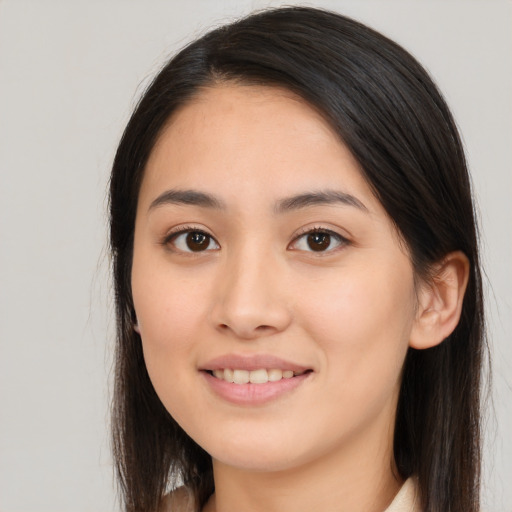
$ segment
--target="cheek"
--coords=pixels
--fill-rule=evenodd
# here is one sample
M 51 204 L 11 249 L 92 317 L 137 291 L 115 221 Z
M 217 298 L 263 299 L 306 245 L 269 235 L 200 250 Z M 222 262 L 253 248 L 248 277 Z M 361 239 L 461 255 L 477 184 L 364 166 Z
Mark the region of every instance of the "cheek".
M 148 259 L 142 254 L 138 257 L 135 253 L 132 271 L 132 292 L 135 309 L 141 334 L 153 344 L 167 346 L 172 339 L 173 347 L 185 340 L 195 327 L 202 302 L 205 292 L 204 286 L 196 280 L 188 278 L 171 271 L 169 265 L 154 258 Z
M 345 341 L 359 346 L 364 342 L 370 342 L 373 338 L 399 331 L 401 326 L 406 332 L 413 323 L 415 299 L 412 272 L 396 275 L 392 272 L 372 272 L 364 269 L 358 270 L 351 269 L 350 272 L 336 271 L 315 282 L 313 287 L 303 283 L 301 289 L 300 301 L 295 305 L 302 310 L 298 316 L 308 323 L 308 329 L 315 329 L 322 338 L 333 336 L 345 338 L 351 332 L 351 338 Z M 373 331 L 373 336 L 368 336 Z
M 157 391 L 164 388 L 170 376 L 177 377 L 193 364 L 194 341 L 197 337 L 203 323 L 205 304 L 204 297 L 208 292 L 204 282 L 172 271 L 172 267 L 161 258 L 152 258 L 151 254 L 147 255 L 142 251 L 135 252 L 132 273 L 132 289 L 134 304 L 141 336 L 146 366 Z
M 132 275 L 132 291 L 142 342 L 144 361 L 154 389 L 165 407 L 179 424 L 185 424 L 190 414 L 186 406 L 191 385 L 190 379 L 194 377 L 197 352 L 195 340 L 202 336 L 200 331 L 204 325 L 202 313 L 206 289 L 203 284 L 198 284 L 192 279 L 185 279 L 169 272 L 168 265 L 138 265 L 135 257 Z
M 344 390 L 359 395 L 366 400 L 371 396 L 395 386 L 405 357 L 415 312 L 415 300 L 412 272 L 395 272 L 392 266 L 383 267 L 387 272 L 377 270 L 372 272 L 352 268 L 350 273 L 340 272 L 311 289 L 301 306 L 302 313 L 298 315 L 304 322 L 303 329 L 310 333 L 322 350 L 324 361 L 331 379 L 338 379 L 338 386 L 329 387 L 335 394 Z

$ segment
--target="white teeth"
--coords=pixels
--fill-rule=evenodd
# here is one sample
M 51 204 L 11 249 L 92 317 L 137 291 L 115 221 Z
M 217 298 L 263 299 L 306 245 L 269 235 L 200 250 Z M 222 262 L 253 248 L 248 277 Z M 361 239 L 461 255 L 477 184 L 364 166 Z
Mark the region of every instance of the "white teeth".
M 246 370 L 234 370 L 233 373 L 233 382 L 236 384 L 245 384 L 249 382 L 249 374 L 250 372 Z
M 288 379 L 293 377 L 296 375 L 302 375 L 305 371 L 293 372 L 292 370 L 270 369 L 259 369 L 251 371 L 234 369 L 217 369 L 212 372 L 215 377 L 219 379 L 224 380 L 231 383 L 240 384 L 254 383 L 255 384 L 264 384 L 268 382 L 276 382 L 282 379 Z
M 268 382 L 268 375 L 267 370 L 263 369 L 259 369 L 259 370 L 250 371 L 249 374 L 249 381 L 252 383 L 259 384 L 263 384 Z
M 278 381 L 282 379 L 283 374 L 282 370 L 278 369 L 271 369 L 267 371 L 268 375 L 268 379 L 271 383 L 272 382 Z

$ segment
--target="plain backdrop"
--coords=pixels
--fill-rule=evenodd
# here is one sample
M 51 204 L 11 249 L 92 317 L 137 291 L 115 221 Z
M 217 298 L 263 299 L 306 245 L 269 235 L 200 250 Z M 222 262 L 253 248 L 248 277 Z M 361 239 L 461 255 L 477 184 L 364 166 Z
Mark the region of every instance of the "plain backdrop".
M 113 152 L 135 101 L 167 56 L 209 28 L 255 9 L 283 2 L 239 0 L 136 1 L 0 0 L 0 512 L 109 512 L 118 510 L 109 447 L 108 410 L 112 356 L 113 322 L 106 238 L 106 188 Z M 356 18 L 387 34 L 412 52 L 434 76 L 452 108 L 465 141 L 480 211 L 491 347 L 494 361 L 493 403 L 486 420 L 484 499 L 486 512 L 512 512 L 512 323 L 512 2 L 505 0 L 332 0 L 305 4 L 330 8 Z

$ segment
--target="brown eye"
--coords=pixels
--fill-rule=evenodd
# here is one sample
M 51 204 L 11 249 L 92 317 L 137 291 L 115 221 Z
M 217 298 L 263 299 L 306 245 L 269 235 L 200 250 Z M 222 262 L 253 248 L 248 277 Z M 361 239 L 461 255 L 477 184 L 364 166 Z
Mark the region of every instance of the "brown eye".
M 178 250 L 182 252 L 203 252 L 211 250 L 215 250 L 220 248 L 216 241 L 209 235 L 201 231 L 188 230 L 172 235 L 166 243 Z
M 187 246 L 191 251 L 195 252 L 202 251 L 208 248 L 210 241 L 210 237 L 202 233 L 198 232 L 189 232 L 186 237 L 186 242 Z
M 323 229 L 314 229 L 296 238 L 290 247 L 294 250 L 304 251 L 305 252 L 328 253 L 333 252 L 350 244 L 349 240 L 334 231 Z
M 330 247 L 331 241 L 331 235 L 327 233 L 319 232 L 310 233 L 307 237 L 307 243 L 309 248 L 313 251 L 319 252 L 320 251 L 324 251 Z

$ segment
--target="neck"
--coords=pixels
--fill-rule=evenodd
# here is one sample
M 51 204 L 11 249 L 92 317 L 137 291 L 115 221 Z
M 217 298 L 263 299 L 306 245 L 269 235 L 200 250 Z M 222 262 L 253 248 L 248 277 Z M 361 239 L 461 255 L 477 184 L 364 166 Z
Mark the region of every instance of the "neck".
M 339 512 L 383 512 L 390 504 L 403 483 L 399 478 L 393 462 L 392 447 L 392 432 L 387 432 L 383 439 L 382 430 L 372 437 L 368 432 L 356 439 L 352 439 L 345 449 L 335 449 L 307 463 L 278 471 L 258 471 L 236 468 L 215 460 L 213 462 L 215 485 L 215 492 L 203 510 L 207 512 L 232 512 L 240 510 L 247 512 L 276 512 L 284 510 L 294 510 L 294 512 L 310 512 L 314 510 L 327 510 Z

